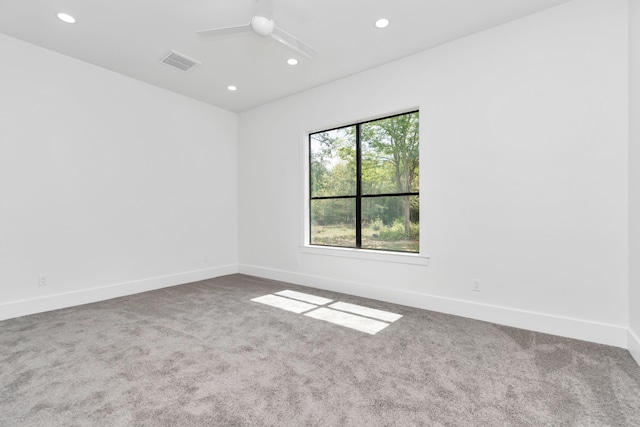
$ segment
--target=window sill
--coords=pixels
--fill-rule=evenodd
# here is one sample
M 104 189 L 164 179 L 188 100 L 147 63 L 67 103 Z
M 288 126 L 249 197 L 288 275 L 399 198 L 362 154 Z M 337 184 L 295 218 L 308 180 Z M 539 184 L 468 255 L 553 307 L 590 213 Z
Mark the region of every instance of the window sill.
M 409 253 L 401 253 L 384 251 L 335 247 L 317 246 L 304 245 L 299 248 L 302 253 L 325 256 L 331 256 L 345 258 L 350 258 L 382 262 L 399 263 L 406 264 L 427 266 L 429 261 L 429 257 L 424 255 Z

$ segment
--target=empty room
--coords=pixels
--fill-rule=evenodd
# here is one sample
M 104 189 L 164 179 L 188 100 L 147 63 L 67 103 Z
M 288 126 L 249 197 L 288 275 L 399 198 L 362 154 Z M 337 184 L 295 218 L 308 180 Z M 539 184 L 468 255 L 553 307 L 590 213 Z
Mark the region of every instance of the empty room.
M 0 252 L 0 426 L 531 426 L 640 426 L 640 2 L 636 0 L 226 0 L 158 1 L 0 0 Z

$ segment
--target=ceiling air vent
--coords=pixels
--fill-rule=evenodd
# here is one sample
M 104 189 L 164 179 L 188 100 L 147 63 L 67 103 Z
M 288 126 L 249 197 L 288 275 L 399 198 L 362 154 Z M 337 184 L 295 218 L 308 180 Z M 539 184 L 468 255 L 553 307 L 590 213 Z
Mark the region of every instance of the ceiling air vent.
M 188 71 L 201 63 L 178 52 L 172 50 L 161 59 L 161 62 L 176 69 L 183 71 Z

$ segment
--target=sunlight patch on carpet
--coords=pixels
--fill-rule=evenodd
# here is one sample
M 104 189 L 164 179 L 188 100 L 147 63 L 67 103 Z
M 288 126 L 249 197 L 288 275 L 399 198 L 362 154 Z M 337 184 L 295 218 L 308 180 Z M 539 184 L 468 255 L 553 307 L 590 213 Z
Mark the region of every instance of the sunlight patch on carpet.
M 333 300 L 308 294 L 295 291 L 287 290 L 282 291 L 274 293 L 278 295 L 298 300 L 318 305 L 324 305 L 333 302 Z
M 285 310 L 300 314 L 301 313 L 317 308 L 317 305 L 310 304 L 303 302 L 268 294 L 263 296 L 252 299 L 252 301 L 257 302 L 268 305 Z
M 347 303 L 343 302 L 337 302 L 329 306 L 329 308 L 347 312 L 364 316 L 380 320 L 389 322 L 393 322 L 397 320 L 403 316 L 401 315 L 381 310 L 374 309 L 354 304 Z
M 398 314 L 344 302 L 334 302 L 330 299 L 290 290 L 285 290 L 251 299 L 251 301 L 260 303 L 313 318 L 374 335 L 402 317 Z
M 360 316 L 326 308 L 319 308 L 304 314 L 306 316 L 321 320 L 367 333 L 373 335 L 387 327 L 388 323 Z

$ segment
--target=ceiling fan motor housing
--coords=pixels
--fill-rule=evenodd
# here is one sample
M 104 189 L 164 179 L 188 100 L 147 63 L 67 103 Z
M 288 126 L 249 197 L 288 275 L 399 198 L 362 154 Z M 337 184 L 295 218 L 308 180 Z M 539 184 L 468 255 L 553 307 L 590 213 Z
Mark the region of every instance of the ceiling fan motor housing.
M 253 31 L 258 35 L 262 37 L 266 37 L 272 34 L 275 28 L 275 22 L 271 19 L 261 16 L 255 16 L 251 18 L 250 25 Z

